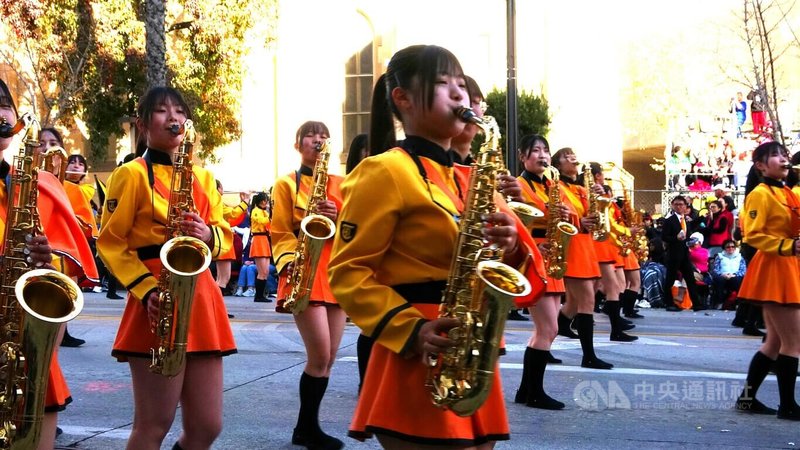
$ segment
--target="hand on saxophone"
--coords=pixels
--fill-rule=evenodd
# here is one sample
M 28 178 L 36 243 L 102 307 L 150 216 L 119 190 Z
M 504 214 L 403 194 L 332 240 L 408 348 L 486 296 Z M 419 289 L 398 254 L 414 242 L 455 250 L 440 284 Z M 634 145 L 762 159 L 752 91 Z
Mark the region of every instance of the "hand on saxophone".
M 457 343 L 445 335 L 451 329 L 460 325 L 460 320 L 455 318 L 439 318 L 427 322 L 420 327 L 417 337 L 415 348 L 416 353 L 423 355 L 423 360 L 427 360 L 427 355 L 434 354 L 443 353 L 449 348 L 454 346 Z
M 583 217 L 580 219 L 581 227 L 585 230 L 593 229 L 598 224 L 598 218 L 597 214 L 593 214 L 588 216 Z
M 570 222 L 572 217 L 572 213 L 570 209 L 566 205 L 562 204 L 560 206 L 560 216 L 562 221 L 565 221 Z
M 181 228 L 185 236 L 191 236 L 199 239 L 205 243 L 209 243 L 211 241 L 212 235 L 210 228 L 205 223 L 201 217 L 196 212 L 184 212 L 183 217 L 184 220 L 181 221 Z
M 498 188 L 504 198 L 520 202 L 525 201 L 522 197 L 522 189 L 517 179 L 511 175 L 505 174 L 501 174 L 497 176 Z
M 150 325 L 151 331 L 155 332 L 157 323 L 159 319 L 160 313 L 160 296 L 158 291 L 154 291 L 147 297 L 146 308 L 148 318 Z
M 603 186 L 597 183 L 592 184 L 592 193 L 593 193 L 597 195 L 604 196 L 605 194 L 605 190 Z
M 320 202 L 317 204 L 316 213 L 321 215 L 330 219 L 335 223 L 338 217 L 338 210 L 335 203 L 329 200 L 325 200 Z
M 42 268 L 54 270 L 55 268 L 52 264 L 52 250 L 45 235 L 38 235 L 33 237 L 27 242 L 26 246 L 28 251 L 28 263 L 37 268 Z
M 487 215 L 482 218 L 484 222 L 483 235 L 489 244 L 494 244 L 500 249 L 506 252 L 512 252 L 517 249 L 518 243 L 518 237 L 516 224 L 513 218 L 504 212 L 496 212 Z

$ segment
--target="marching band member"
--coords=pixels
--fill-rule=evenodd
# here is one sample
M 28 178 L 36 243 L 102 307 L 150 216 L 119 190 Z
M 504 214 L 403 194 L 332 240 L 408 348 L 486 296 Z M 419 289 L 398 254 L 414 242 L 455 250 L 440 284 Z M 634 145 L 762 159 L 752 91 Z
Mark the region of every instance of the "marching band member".
M 223 296 L 231 295 L 233 294 L 228 287 L 231 274 L 231 265 L 232 261 L 236 260 L 236 253 L 233 244 L 230 249 L 224 254 L 217 258 L 215 263 L 217 271 L 216 282 Z M 240 201 L 237 205 L 231 206 L 223 203 L 223 217 L 228 223 L 230 227 L 235 227 L 242 223 L 245 219 L 248 208 L 248 195 L 241 191 L 239 194 Z M 223 195 L 223 187 L 220 181 L 216 179 L 216 186 L 220 195 Z M 232 314 L 228 316 L 232 319 Z
M 601 273 L 601 280 L 606 299 L 602 310 L 609 318 L 611 328 L 610 341 L 631 342 L 639 338 L 629 335 L 624 331 L 634 326 L 620 316 L 620 295 L 625 286 L 623 272 L 624 262 L 621 257 L 619 243 L 615 241 L 615 232 L 626 231 L 612 228 L 607 237 L 604 241 L 592 240 L 598 260 Z M 602 168 L 597 162 L 590 162 L 592 184 L 595 188 L 603 191 L 603 195 L 609 203 L 613 203 L 609 195 L 605 191 L 605 180 Z M 611 217 L 613 210 L 611 205 L 605 212 L 606 220 L 613 222 Z
M 255 282 L 255 289 L 254 302 L 271 302 L 267 290 L 267 280 L 269 276 L 270 264 L 270 258 L 272 254 L 269 238 L 270 228 L 270 215 L 268 209 L 268 199 L 267 194 L 262 192 L 255 195 L 252 200 L 252 204 L 250 210 L 250 229 L 252 237 L 250 243 L 250 257 L 254 260 L 257 270 L 257 274 Z
M 510 438 L 498 372 L 487 401 L 469 418 L 433 406 L 425 381 L 428 369 L 420 356 L 444 351 L 455 343 L 440 334 L 458 325 L 458 319 L 436 318 L 458 235 L 458 224 L 466 196 L 468 168 L 453 164 L 449 152 L 451 142 L 465 127 L 452 111 L 468 103 L 463 72 L 454 55 L 441 47 L 418 45 L 399 50 L 390 60 L 384 82 L 375 86 L 371 116 L 370 157 L 362 161 L 347 177 L 341 188 L 346 202 L 342 208 L 330 266 L 330 280 L 336 296 L 354 322 L 375 342 L 349 435 L 361 441 L 375 434 L 385 449 L 437 446 L 490 449 L 496 441 Z M 532 269 L 533 241 L 520 239 L 526 228 L 509 212 L 488 214 L 484 237 L 504 250 L 504 262 Z M 401 120 L 407 138 L 397 148 L 393 125 L 393 114 Z M 540 279 L 536 290 L 540 293 L 544 285 Z
M 323 432 L 318 424 L 319 409 L 328 385 L 330 374 L 343 333 L 346 319 L 345 314 L 335 299 L 328 281 L 328 263 L 332 246 L 332 239 L 324 244 L 314 279 L 309 305 L 303 312 L 293 315 L 306 349 L 307 361 L 299 381 L 300 407 L 297 423 L 292 436 L 292 443 L 312 449 L 327 449 L 334 450 L 344 447 L 342 441 Z M 331 135 L 323 122 L 307 121 L 297 129 L 295 147 L 301 157 L 301 167 L 297 171 L 276 180 L 273 190 L 274 206 L 271 225 L 276 268 L 279 274 L 277 312 L 288 312 L 283 306 L 292 288 L 288 281 L 294 267 L 293 260 L 300 232 L 300 223 L 305 216 L 309 197 L 313 189 L 313 171 L 319 155 L 319 147 Z M 341 177 L 328 174 L 326 189 L 327 199 L 318 203 L 316 212 L 336 222 L 341 206 L 341 195 L 339 189 Z
M 159 277 L 161 270 L 159 251 L 164 242 L 172 177 L 173 158 L 182 143 L 183 135 L 175 135 L 171 129 L 191 118 L 191 112 L 180 93 L 172 88 L 155 87 L 141 98 L 137 110 L 137 129 L 146 139 L 147 149 L 142 156 L 117 168 L 108 187 L 97 248 L 107 267 L 128 288 L 128 297 L 112 352 L 119 362 L 128 362 L 131 371 L 134 397 L 134 421 L 127 449 L 158 450 L 173 422 L 179 400 L 182 407 L 183 431 L 173 449 L 210 448 L 222 428 L 223 372 L 222 357 L 237 352 L 224 301 L 209 270 L 198 276 L 189 322 L 185 368 L 173 378 L 150 372 L 150 350 L 159 348 L 159 338 L 150 328 L 159 316 Z M 182 234 L 200 239 L 209 246 L 213 258 L 225 253 L 231 245 L 231 229 L 222 216 L 222 201 L 212 173 L 194 165 L 192 195 L 196 212 L 185 212 L 180 223 Z
M 741 219 L 745 243 L 757 250 L 749 264 L 738 294 L 741 300 L 761 305 L 767 329 L 767 335 L 763 344 L 750 363 L 745 388 L 736 403 L 736 408 L 741 411 L 763 414 L 774 414 L 775 410 L 764 405 L 754 397 L 773 364 L 778 382 L 780 402 L 777 412 L 778 418 L 796 421 L 800 420 L 800 408 L 795 399 L 795 389 L 800 351 L 800 264 L 797 257 L 800 253 L 800 198 L 788 187 L 783 184 L 790 168 L 788 151 L 782 144 L 772 141 L 759 145 L 753 152 L 753 166 L 747 179 L 745 203 Z
M 565 323 L 559 323 L 559 330 L 568 326 L 571 319 L 578 335 L 583 353 L 582 367 L 601 369 L 612 369 L 613 365 L 602 360 L 595 355 L 593 344 L 595 283 L 602 277 L 592 237 L 588 230 L 597 225 L 597 216 L 588 214 L 589 208 L 589 194 L 578 180 L 578 163 L 572 148 L 563 148 L 552 155 L 552 164 L 559 172 L 561 176 L 560 184 L 566 199 L 565 205 L 570 209 L 570 222 L 579 229 L 579 233 L 573 237 L 567 253 L 567 270 L 564 277 L 566 292 L 566 302 L 563 306 L 558 320 Z M 595 193 L 602 195 L 602 187 L 595 184 L 593 188 Z
M 71 277 L 85 276 L 97 278 L 97 272 L 91 251 L 69 202 L 58 179 L 48 172 L 39 171 L 38 186 L 37 208 L 39 212 L 39 220 L 45 235 L 33 237 L 28 245 L 33 266 L 55 269 Z M 52 356 L 45 398 L 45 412 L 38 449 L 43 450 L 53 448 L 56 434 L 57 413 L 62 410 L 73 400 L 58 362 L 57 346 Z M 0 138 L 0 199 L 2 215 L 0 219 L 0 236 L 4 232 L 6 224 L 7 200 L 6 180 L 13 168 L 3 159 L 3 153 L 11 145 L 13 138 Z M 17 110 L 10 92 L 6 84 L 0 79 L 0 116 L 8 123 L 15 123 L 17 119 Z
M 529 300 L 527 304 L 517 305 L 528 308 L 535 325 L 535 329 L 527 345 L 524 356 L 522 378 L 514 401 L 535 408 L 556 410 L 565 408 L 565 404 L 550 397 L 544 391 L 543 380 L 547 363 L 551 361 L 550 349 L 558 330 L 557 318 L 560 310 L 561 297 L 566 293 L 564 280 L 547 276 L 546 292 L 538 299 Z M 562 200 L 561 207 L 555 211 L 549 211 L 549 197 L 551 189 L 561 190 L 558 181 L 548 179 L 545 172 L 551 161 L 549 145 L 546 139 L 539 135 L 529 135 L 522 137 L 518 154 L 525 169 L 518 179 L 522 187 L 523 201 L 546 213 L 545 217 L 534 220 L 531 233 L 538 245 L 545 244 L 549 214 L 557 214 L 564 220 L 569 220 L 570 211 L 566 205 L 562 192 L 558 194 Z

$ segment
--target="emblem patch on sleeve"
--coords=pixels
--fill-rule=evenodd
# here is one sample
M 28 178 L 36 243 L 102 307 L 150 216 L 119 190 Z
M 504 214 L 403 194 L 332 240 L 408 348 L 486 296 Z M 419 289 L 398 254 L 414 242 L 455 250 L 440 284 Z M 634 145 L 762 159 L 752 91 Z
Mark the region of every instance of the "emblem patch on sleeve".
M 106 201 L 107 208 L 109 212 L 113 213 L 115 210 L 118 204 L 118 200 L 116 199 L 110 199 Z
M 749 212 L 749 216 L 751 219 L 755 219 L 757 216 L 757 210 L 752 210 L 750 211 Z
M 349 242 L 355 237 L 357 229 L 357 225 L 349 222 L 341 222 L 340 227 L 340 236 L 344 242 Z

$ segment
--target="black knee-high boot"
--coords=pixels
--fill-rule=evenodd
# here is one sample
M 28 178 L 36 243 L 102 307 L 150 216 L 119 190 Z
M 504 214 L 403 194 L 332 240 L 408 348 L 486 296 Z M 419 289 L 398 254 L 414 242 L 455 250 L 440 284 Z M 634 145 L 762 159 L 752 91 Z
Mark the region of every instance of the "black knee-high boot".
M 533 349 L 530 347 L 526 347 L 523 360 L 523 369 L 519 387 L 515 396 L 515 403 L 527 403 L 529 394 L 532 361 L 531 361 Z
M 573 339 L 577 339 L 579 336 L 574 332 L 572 330 L 570 326 L 572 319 L 569 318 L 560 311 L 557 318 L 558 326 L 558 335 L 564 336 Z
M 366 371 L 374 342 L 375 340 L 363 334 L 359 334 L 357 341 L 357 356 L 360 380 L 358 389 L 360 394 L 360 392 L 364 382 Z
M 797 421 L 800 421 L 800 408 L 795 399 L 795 389 L 798 367 L 798 358 L 785 355 L 779 354 L 775 364 L 775 372 L 777 377 L 779 390 L 780 402 L 777 414 L 778 418 Z
M 320 404 L 325 393 L 329 381 L 328 377 L 312 377 L 304 372 L 301 376 L 299 387 L 301 404 L 297 424 L 292 435 L 292 444 L 304 446 L 310 449 L 333 450 L 340 450 L 344 445 L 342 441 L 326 434 L 320 429 L 318 418 Z
M 526 348 L 526 360 L 530 357 L 530 362 L 528 393 L 526 405 L 535 408 L 551 410 L 559 410 L 564 408 L 565 404 L 552 398 L 545 393 L 543 385 L 543 379 L 547 364 L 549 351 L 530 348 Z M 528 356 L 529 351 L 531 357 Z
M 755 398 L 758 390 L 760 386 L 768 374 L 771 366 L 774 361 L 759 351 L 753 357 L 749 366 L 745 385 L 744 389 L 736 401 L 735 407 L 737 410 L 759 414 L 775 414 L 776 410 L 768 407 Z
M 635 303 L 639 293 L 629 289 L 627 289 L 620 294 L 620 299 L 623 312 L 625 317 L 628 318 L 634 319 L 645 318 L 642 315 L 637 313 L 635 309 Z
M 625 333 L 621 322 L 620 311 L 621 308 L 620 301 L 607 301 L 604 306 L 604 310 L 608 315 L 611 326 L 610 341 L 629 342 L 636 341 L 638 337 L 629 335 Z
M 254 302 L 268 302 L 268 300 L 265 296 L 266 280 L 256 278 L 255 283 L 255 289 Z
M 597 357 L 594 351 L 593 344 L 593 330 L 594 326 L 592 314 L 580 313 L 574 318 L 574 323 L 579 335 L 581 347 L 583 352 L 582 367 L 610 370 L 614 365 L 601 360 Z

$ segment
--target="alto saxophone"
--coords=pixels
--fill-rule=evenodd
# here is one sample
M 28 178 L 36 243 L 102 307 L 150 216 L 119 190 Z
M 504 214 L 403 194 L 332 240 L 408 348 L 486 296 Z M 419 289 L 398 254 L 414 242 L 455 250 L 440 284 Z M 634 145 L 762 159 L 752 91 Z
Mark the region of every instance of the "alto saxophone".
M 578 228 L 567 222 L 561 220 L 561 208 L 562 202 L 558 184 L 560 177 L 559 171 L 554 166 L 549 166 L 550 174 L 550 179 L 555 182 L 548 192 L 548 221 L 546 233 L 546 241 L 548 244 L 547 256 L 545 260 L 547 271 L 547 275 L 555 279 L 562 279 L 566 273 L 567 267 L 567 261 L 566 257 L 571 238 L 578 233 Z
M 319 148 L 319 154 L 312 174 L 312 191 L 309 197 L 306 209 L 306 215 L 300 225 L 301 233 L 295 250 L 293 262 L 293 269 L 286 282 L 292 286 L 291 291 L 285 300 L 284 308 L 294 314 L 298 314 L 304 311 L 308 306 L 315 276 L 322 250 L 325 244 L 335 233 L 335 223 L 330 219 L 315 212 L 317 205 L 321 202 L 326 200 L 328 162 L 330 157 L 329 142 L 327 139 Z
M 177 375 L 185 365 L 189 321 L 198 276 L 210 266 L 211 254 L 209 247 L 198 238 L 182 235 L 180 224 L 186 212 L 194 211 L 192 192 L 193 179 L 192 152 L 195 135 L 192 120 L 186 120 L 183 125 L 174 125 L 170 131 L 176 135 L 184 134 L 184 138 L 174 160 L 164 244 L 159 252 L 162 266 L 158 282 L 159 302 L 159 315 L 154 327 L 154 332 L 159 339 L 158 349 L 151 349 L 151 364 L 149 368 L 151 372 L 169 377 Z
M 0 380 L 2 391 L 0 395 L 0 449 L 36 449 L 41 434 L 46 390 L 52 356 L 61 325 L 77 316 L 83 308 L 83 296 L 76 283 L 67 276 L 53 270 L 33 269 L 31 259 L 28 255 L 27 243 L 32 236 L 42 234 L 37 207 L 38 195 L 38 157 L 34 154 L 38 145 L 38 124 L 32 116 L 24 114 L 13 129 L 4 120 L 0 125 L 0 137 L 10 137 L 25 128 L 26 134 L 18 155 L 14 156 L 13 171 L 10 178 L 2 267 L 0 271 L 0 315 L 2 322 L 0 329 Z
M 584 187 L 587 191 L 589 207 L 588 215 L 593 215 L 597 217 L 597 221 L 589 230 L 593 240 L 601 242 L 607 240 L 611 229 L 608 214 L 608 209 L 611 203 L 610 199 L 597 194 L 592 191 L 592 184 L 593 177 L 590 164 L 586 163 L 583 168 L 584 176 Z
M 448 337 L 457 343 L 446 352 L 429 356 L 430 365 L 426 385 L 430 389 L 434 405 L 451 411 L 460 416 L 470 416 L 486 401 L 493 381 L 499 346 L 508 312 L 512 306 L 514 297 L 527 295 L 532 288 L 523 274 L 501 262 L 502 252 L 493 246 L 487 247 L 483 234 L 483 216 L 495 212 L 494 194 L 498 170 L 502 167 L 498 145 L 498 132 L 496 122 L 491 117 L 477 118 L 469 108 L 459 108 L 454 112 L 460 119 L 478 124 L 485 131 L 485 139 L 471 172 L 465 206 L 459 225 L 458 243 L 452 259 L 451 266 L 438 317 L 458 318 L 461 324 L 448 332 Z

